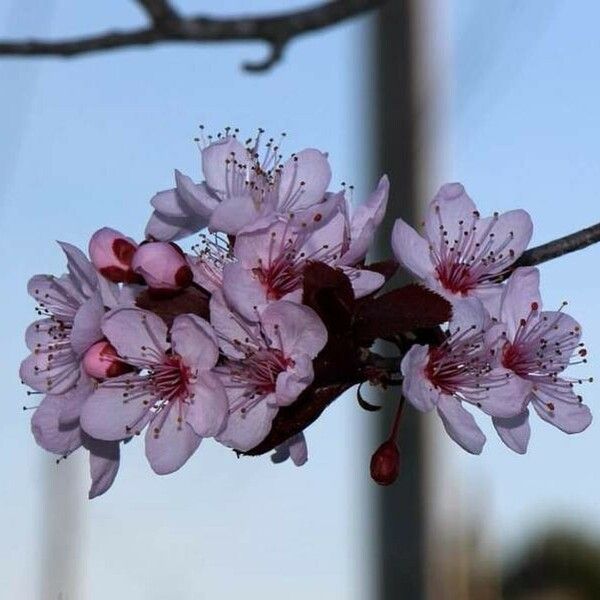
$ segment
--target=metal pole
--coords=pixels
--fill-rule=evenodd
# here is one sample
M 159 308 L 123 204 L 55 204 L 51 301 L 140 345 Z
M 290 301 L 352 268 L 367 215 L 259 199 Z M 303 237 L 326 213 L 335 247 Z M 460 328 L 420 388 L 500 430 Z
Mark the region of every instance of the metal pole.
M 374 61 L 377 74 L 376 130 L 377 134 L 375 145 L 378 153 L 377 171 L 388 173 L 392 190 L 386 219 L 379 232 L 377 259 L 389 257 L 391 232 L 395 219 L 400 217 L 414 224 L 417 214 L 417 180 L 419 168 L 417 146 L 418 131 L 415 119 L 414 68 L 415 61 L 414 24 L 415 5 L 410 1 L 397 0 L 388 4 L 380 13 L 376 28 Z M 401 475 L 394 485 L 376 490 L 374 499 L 377 512 L 375 534 L 378 540 L 375 550 L 374 562 L 377 579 L 375 597 L 379 600 L 420 600 L 425 598 L 424 571 L 425 518 L 424 511 L 424 459 L 422 448 L 424 435 L 422 419 L 411 409 L 404 415 L 400 435 Z M 373 436 L 373 450 L 387 437 L 399 396 L 398 390 L 394 389 L 382 395 L 381 404 L 385 407 Z M 393 284 L 403 283 L 399 277 Z

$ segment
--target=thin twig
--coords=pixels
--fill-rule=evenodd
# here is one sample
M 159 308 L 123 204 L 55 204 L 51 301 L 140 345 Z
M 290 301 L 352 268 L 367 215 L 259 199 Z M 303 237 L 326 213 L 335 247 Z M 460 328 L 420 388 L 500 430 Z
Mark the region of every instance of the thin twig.
M 125 31 L 110 31 L 100 34 L 65 40 L 32 40 L 0 42 L 0 55 L 17 57 L 30 56 L 54 56 L 67 57 L 120 48 L 168 42 L 264 41 L 270 45 L 270 54 L 264 61 L 257 63 L 247 63 L 243 67 L 250 72 L 263 71 L 271 67 L 281 59 L 286 45 L 294 38 L 307 33 L 323 29 L 367 12 L 385 4 L 387 0 L 335 0 L 298 11 L 266 16 L 247 16 L 225 19 L 202 16 L 182 17 L 171 6 L 167 0 L 136 0 L 151 18 L 151 25 L 144 28 Z
M 534 266 L 550 260 L 587 247 L 593 244 L 600 242 L 600 222 L 589 227 L 555 240 L 549 242 L 526 251 L 515 264 L 515 268 L 522 266 Z

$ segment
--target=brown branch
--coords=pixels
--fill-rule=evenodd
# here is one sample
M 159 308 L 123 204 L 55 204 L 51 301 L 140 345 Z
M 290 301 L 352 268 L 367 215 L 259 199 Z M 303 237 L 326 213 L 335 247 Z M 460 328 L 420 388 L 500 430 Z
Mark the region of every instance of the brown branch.
M 165 24 L 178 20 L 181 18 L 175 9 L 171 6 L 167 0 L 136 0 L 141 6 L 145 12 L 149 15 L 151 19 L 159 28 Z
M 553 259 L 584 248 L 596 243 L 600 242 L 600 222 L 589 227 L 579 231 L 549 242 L 526 251 L 515 264 L 515 268 L 522 266 L 534 266 Z
M 333 0 L 303 10 L 268 16 L 249 16 L 225 19 L 200 16 L 182 17 L 172 8 L 167 0 L 136 0 L 153 21 L 149 27 L 127 31 L 109 31 L 101 34 L 65 40 L 33 40 L 0 42 L 0 55 L 17 57 L 30 56 L 53 56 L 68 57 L 100 51 L 166 42 L 191 42 L 262 41 L 270 44 L 270 53 L 263 62 L 245 64 L 244 68 L 249 71 L 261 71 L 269 68 L 281 59 L 285 46 L 294 38 L 307 33 L 320 30 L 367 12 L 385 4 L 386 0 Z

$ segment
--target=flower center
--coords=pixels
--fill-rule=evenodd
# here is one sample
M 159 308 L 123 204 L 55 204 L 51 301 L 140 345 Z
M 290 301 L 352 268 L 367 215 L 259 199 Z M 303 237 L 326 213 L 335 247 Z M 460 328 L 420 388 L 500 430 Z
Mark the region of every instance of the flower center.
M 309 252 L 305 251 L 305 245 L 311 233 L 297 232 L 289 232 L 286 227 L 281 236 L 276 232 L 271 233 L 269 252 L 267 259 L 258 258 L 258 266 L 253 269 L 253 274 L 265 288 L 267 300 L 277 300 L 302 287 L 304 269 L 308 261 L 318 261 L 328 264 L 334 263 L 338 256 L 339 245 L 334 247 L 324 244 Z
M 240 381 L 253 388 L 254 392 L 260 395 L 266 395 L 275 391 L 277 378 L 279 374 L 287 369 L 292 363 L 291 359 L 286 359 L 281 351 L 273 348 L 257 350 L 255 353 L 243 359 L 231 367 L 231 373 Z
M 502 238 L 497 237 L 495 230 L 499 216 L 497 212 L 482 228 L 479 213 L 474 211 L 468 224 L 464 219 L 457 222 L 456 239 L 450 239 L 450 233 L 443 221 L 439 206 L 435 207 L 438 220 L 439 234 L 436 240 L 430 240 L 430 251 L 435 267 L 437 276 L 442 286 L 453 293 L 467 295 L 473 288 L 494 284 L 494 278 L 515 260 L 514 250 L 508 247 L 515 237 L 512 231 Z
M 430 382 L 443 393 L 454 396 L 480 406 L 482 401 L 487 397 L 490 389 L 506 383 L 506 376 L 493 375 L 489 352 L 484 342 L 484 332 L 469 328 L 462 331 L 458 329 L 449 336 L 440 346 L 431 348 L 429 352 L 429 360 L 425 369 L 425 373 Z
M 189 386 L 191 375 L 191 371 L 183 362 L 180 356 L 176 354 L 172 354 L 166 356 L 162 364 L 154 366 L 151 380 L 156 396 L 164 402 L 172 402 L 176 400 L 183 401 L 189 396 Z

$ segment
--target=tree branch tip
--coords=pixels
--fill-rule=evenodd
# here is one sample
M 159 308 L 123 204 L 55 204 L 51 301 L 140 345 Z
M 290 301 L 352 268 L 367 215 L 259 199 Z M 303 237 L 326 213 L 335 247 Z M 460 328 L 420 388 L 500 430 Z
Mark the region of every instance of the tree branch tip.
M 287 42 L 287 41 L 269 42 L 269 51 L 267 57 L 261 61 L 253 62 L 244 62 L 242 66 L 243 70 L 249 73 L 263 73 L 269 70 L 283 59 L 284 52 Z

